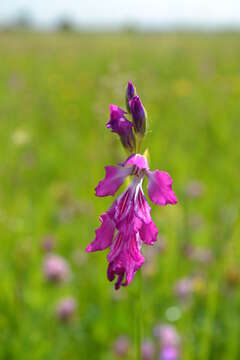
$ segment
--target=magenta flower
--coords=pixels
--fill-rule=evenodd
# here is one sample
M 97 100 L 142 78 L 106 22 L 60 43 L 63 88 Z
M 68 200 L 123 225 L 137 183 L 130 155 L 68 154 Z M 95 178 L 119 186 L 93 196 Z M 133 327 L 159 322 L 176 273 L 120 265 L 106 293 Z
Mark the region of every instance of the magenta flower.
M 148 178 L 148 194 L 153 203 L 163 206 L 177 203 L 177 199 L 172 189 L 172 180 L 170 176 L 167 172 L 157 170 L 150 171 L 147 160 L 142 154 L 136 154 L 140 149 L 145 132 L 147 119 L 146 112 L 139 97 L 136 94 L 136 90 L 131 81 L 129 81 L 126 92 L 126 101 L 127 109 L 132 118 L 132 122 L 125 118 L 129 115 L 125 111 L 116 105 L 110 105 L 110 119 L 106 126 L 114 132 L 118 134 L 123 146 L 131 155 L 125 162 L 115 166 L 105 166 L 106 175 L 104 179 L 100 181 L 95 190 L 97 196 L 101 197 L 108 196 L 114 196 L 127 177 L 131 177 L 132 181 L 126 190 L 116 198 L 111 207 L 104 213 L 100 217 L 101 225 L 96 231 L 95 239 L 87 246 L 86 251 L 91 252 L 102 250 L 109 248 L 110 250 L 107 257 L 108 263 L 107 277 L 112 282 L 116 277 L 115 289 L 128 285 L 133 279 L 137 271 L 144 264 L 144 258 L 141 252 L 142 244 L 153 245 L 157 239 L 158 233 L 156 226 L 151 217 L 151 209 L 144 195 L 142 185 L 145 178 Z
M 106 126 L 112 130 L 112 132 L 117 133 L 119 136 L 123 146 L 129 151 L 132 152 L 135 148 L 135 139 L 133 133 L 133 128 L 132 130 L 133 124 L 128 120 L 127 120 L 125 116 L 126 112 L 116 105 L 111 104 L 110 107 L 110 119 Z
M 96 188 L 96 196 L 113 196 L 123 183 L 127 176 L 132 176 L 132 181 L 128 187 L 113 203 L 109 210 L 100 216 L 101 225 L 96 231 L 96 236 L 93 242 L 87 246 L 86 251 L 91 252 L 111 248 L 107 258 L 109 263 L 107 274 L 109 280 L 113 281 L 117 275 L 117 280 L 115 284 L 115 289 L 119 289 L 119 287 L 128 285 L 133 279 L 137 270 L 144 264 L 144 258 L 141 252 L 142 244 L 153 245 L 157 238 L 158 232 L 155 224 L 151 218 L 151 209 L 144 195 L 142 187 L 144 178 L 148 177 L 148 194 L 153 203 L 160 205 L 177 204 L 177 199 L 172 189 L 172 180 L 170 176 L 167 172 L 157 170 L 153 171 L 149 170 L 147 159 L 143 155 L 137 154 L 133 154 L 123 163 L 117 166 L 105 166 L 106 173 L 105 178 L 100 182 Z

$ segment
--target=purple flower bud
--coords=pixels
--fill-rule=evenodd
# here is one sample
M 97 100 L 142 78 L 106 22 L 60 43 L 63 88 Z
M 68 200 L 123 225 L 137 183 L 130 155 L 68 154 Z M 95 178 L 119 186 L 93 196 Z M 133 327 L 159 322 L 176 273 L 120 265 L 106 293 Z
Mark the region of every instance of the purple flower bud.
M 145 341 L 142 343 L 141 350 L 142 356 L 142 360 L 153 360 L 154 358 L 154 347 L 153 342 L 149 341 Z
M 135 149 L 135 139 L 132 128 L 132 123 L 128 120 L 125 117 L 126 112 L 117 106 L 112 104 L 110 106 L 110 119 L 106 126 L 111 129 L 111 130 L 119 135 L 121 141 L 123 146 L 132 153 Z
M 136 91 L 133 84 L 131 80 L 128 83 L 128 84 L 126 92 L 126 105 L 128 112 L 130 112 L 129 101 L 136 95 Z
M 126 356 L 129 349 L 129 341 L 127 337 L 125 336 L 121 336 L 117 338 L 113 346 L 113 350 L 115 354 L 119 357 L 124 357 Z
M 139 135 L 144 136 L 146 129 L 146 121 L 147 119 L 146 112 L 142 103 L 139 97 L 140 96 L 134 96 L 129 102 L 130 110 L 133 119 L 133 123 L 136 134 L 141 134 Z
M 47 280 L 50 281 L 55 282 L 59 282 L 66 281 L 70 276 L 70 272 L 69 267 L 66 261 L 61 256 L 55 255 L 47 255 L 44 260 L 43 267 L 43 271 Z
M 59 319 L 60 320 L 64 322 L 71 320 L 76 310 L 76 306 L 77 307 L 75 299 L 71 297 L 63 299 L 57 304 L 56 309 L 56 314 Z

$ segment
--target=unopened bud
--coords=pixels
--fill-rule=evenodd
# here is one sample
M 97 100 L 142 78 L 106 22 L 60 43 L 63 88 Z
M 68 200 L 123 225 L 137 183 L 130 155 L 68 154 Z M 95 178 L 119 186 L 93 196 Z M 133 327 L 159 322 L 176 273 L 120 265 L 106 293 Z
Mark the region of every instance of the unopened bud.
M 135 96 L 129 101 L 130 111 L 132 115 L 135 133 L 140 135 L 143 137 L 145 133 L 146 129 L 146 124 L 147 116 L 146 111 L 141 101 L 139 96 Z
M 126 93 L 126 107 L 129 113 L 130 113 L 129 101 L 136 95 L 136 91 L 134 86 L 131 80 L 128 83 Z

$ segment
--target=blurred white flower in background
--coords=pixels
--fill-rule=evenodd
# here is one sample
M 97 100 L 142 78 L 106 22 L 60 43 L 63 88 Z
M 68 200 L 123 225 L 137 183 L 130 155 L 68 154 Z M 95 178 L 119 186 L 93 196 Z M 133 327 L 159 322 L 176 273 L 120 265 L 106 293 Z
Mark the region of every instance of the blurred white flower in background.
M 11 139 L 13 144 L 17 146 L 23 146 L 29 144 L 31 141 L 31 137 L 29 133 L 26 130 L 22 129 L 16 129 L 12 134 Z

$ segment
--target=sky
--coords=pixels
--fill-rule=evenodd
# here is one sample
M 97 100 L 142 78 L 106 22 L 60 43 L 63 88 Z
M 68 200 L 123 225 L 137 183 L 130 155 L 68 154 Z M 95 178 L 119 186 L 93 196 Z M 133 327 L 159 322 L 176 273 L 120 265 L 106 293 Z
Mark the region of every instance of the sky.
M 5 22 L 16 17 L 20 14 L 26 14 L 32 18 L 40 26 L 50 26 L 55 23 L 58 19 L 64 18 L 68 18 L 80 25 L 99 26 L 117 26 L 120 24 L 135 24 L 141 26 L 169 26 L 178 24 L 189 26 L 240 26 L 240 0 L 0 0 L 0 22 Z

